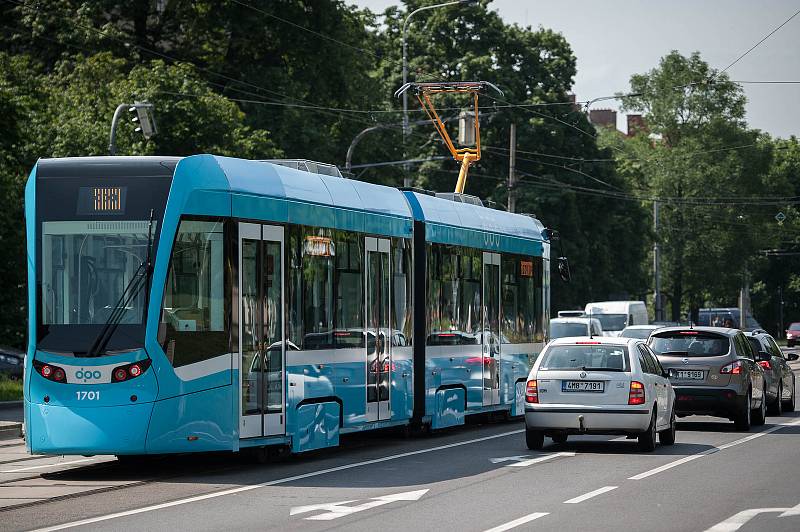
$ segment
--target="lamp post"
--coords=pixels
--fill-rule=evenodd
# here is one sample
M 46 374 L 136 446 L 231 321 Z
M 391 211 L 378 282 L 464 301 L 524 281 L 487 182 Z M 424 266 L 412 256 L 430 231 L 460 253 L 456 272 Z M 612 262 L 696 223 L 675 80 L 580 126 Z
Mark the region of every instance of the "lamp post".
M 456 0 L 433 5 L 421 7 L 411 12 L 405 19 L 403 24 L 402 33 L 402 84 L 406 85 L 408 72 L 407 63 L 407 28 L 409 20 L 416 14 L 420 12 L 450 5 L 476 3 L 478 0 Z M 407 159 L 406 148 L 406 140 L 409 128 L 408 113 L 407 91 L 403 93 L 403 124 L 402 128 L 403 134 L 403 147 L 404 149 L 403 158 Z M 412 181 L 408 175 L 408 165 L 405 166 L 406 174 L 404 177 L 404 186 L 409 187 Z

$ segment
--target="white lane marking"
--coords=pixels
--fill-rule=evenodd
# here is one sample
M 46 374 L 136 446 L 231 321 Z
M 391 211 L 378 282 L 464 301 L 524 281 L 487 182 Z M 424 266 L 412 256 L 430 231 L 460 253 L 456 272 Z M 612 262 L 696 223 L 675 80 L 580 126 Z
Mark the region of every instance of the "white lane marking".
M 797 511 L 800 505 L 790 508 L 755 508 L 742 511 L 719 523 L 707 529 L 705 532 L 733 532 L 739 529 L 759 514 L 766 513 L 772 513 L 783 512 L 777 517 L 782 517 L 800 515 L 800 511 Z
M 356 506 L 343 506 L 356 501 L 351 500 L 332 503 L 303 506 L 291 508 L 290 512 L 290 516 L 316 511 L 322 510 L 324 513 L 305 518 L 307 520 L 331 520 L 355 513 L 378 507 L 395 502 L 402 501 L 414 501 L 418 500 L 430 490 L 428 489 L 419 490 L 371 498 L 371 500 Z
M 521 461 L 530 458 L 530 455 L 517 455 L 513 456 L 493 458 L 490 458 L 489 461 L 494 464 L 510 461 Z
M 526 467 L 531 465 L 537 463 L 543 462 L 554 458 L 563 457 L 574 457 L 576 453 L 574 452 L 560 452 L 525 460 L 519 461 L 508 465 L 507 467 Z
M 711 449 L 706 450 L 696 454 L 687 456 L 664 465 L 636 475 L 628 478 L 630 480 L 640 480 L 662 472 L 704 456 L 718 452 L 722 450 L 730 448 L 766 435 L 781 429 L 786 426 L 794 426 L 800 424 L 800 418 L 798 420 L 787 425 L 776 425 L 765 430 Z
M 61 462 L 43 465 L 20 468 L 15 469 L 11 470 L 6 470 L 0 471 L 0 473 L 15 473 L 28 471 L 40 469 L 49 468 L 88 462 L 95 461 L 98 459 L 94 458 L 84 458 L 86 459 L 72 460 L 74 461 Z
M 564 501 L 564 504 L 576 504 L 592 498 L 607 492 L 617 489 L 618 486 L 606 486 L 574 498 Z
M 547 512 L 535 512 L 537 513 L 532 513 L 517 519 L 509 522 L 487 530 L 484 532 L 503 532 L 514 528 L 537 519 L 545 516 L 550 514 Z
M 60 530 L 158 510 L 162 509 L 244 492 L 256 489 L 282 484 L 335 472 L 427 453 L 481 442 L 514 435 L 520 434 L 525 430 L 521 429 L 494 435 L 413 451 L 388 456 L 324 469 L 257 484 L 244 486 L 187 498 L 165 503 L 158 504 L 127 511 L 114 513 L 39 529 L 32 532 L 46 532 Z

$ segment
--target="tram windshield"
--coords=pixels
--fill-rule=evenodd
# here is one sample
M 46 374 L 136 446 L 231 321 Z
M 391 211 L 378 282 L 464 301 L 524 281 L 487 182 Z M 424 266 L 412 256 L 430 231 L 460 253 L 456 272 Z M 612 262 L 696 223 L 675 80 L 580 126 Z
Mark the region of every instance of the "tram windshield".
M 36 344 L 38 349 L 67 356 L 102 356 L 144 347 L 147 296 L 145 263 L 148 255 L 148 236 L 152 232 L 152 259 L 157 255 L 162 218 L 177 159 L 110 157 L 55 159 L 38 161 L 36 173 L 35 233 L 37 289 L 34 301 L 37 317 Z
M 149 221 L 65 221 L 43 222 L 42 231 L 42 324 L 89 325 L 98 324 L 103 326 L 120 302 L 120 297 L 133 278 L 141 274 L 140 266 L 147 258 Z M 120 324 L 141 324 L 144 312 L 145 292 L 141 289 L 128 301 L 122 303 Z

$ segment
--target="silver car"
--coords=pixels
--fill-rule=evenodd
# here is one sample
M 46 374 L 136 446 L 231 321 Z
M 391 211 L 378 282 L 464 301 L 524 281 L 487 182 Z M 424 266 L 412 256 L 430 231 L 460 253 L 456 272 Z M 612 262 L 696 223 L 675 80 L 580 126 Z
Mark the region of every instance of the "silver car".
M 676 414 L 681 417 L 694 414 L 724 417 L 734 421 L 738 430 L 749 430 L 752 424 L 759 425 L 764 423 L 766 415 L 765 375 L 762 367 L 757 364 L 753 350 L 743 332 L 737 329 L 716 327 L 671 327 L 658 330 L 650 336 L 648 343 L 668 373 L 676 394 Z
M 757 330 L 745 333 L 754 351 L 758 363 L 764 371 L 766 382 L 766 392 L 769 410 L 771 414 L 780 415 L 785 411 L 793 412 L 795 403 L 795 383 L 794 374 L 788 363 L 798 359 L 798 355 L 794 353 L 784 355 L 772 336 L 762 330 Z

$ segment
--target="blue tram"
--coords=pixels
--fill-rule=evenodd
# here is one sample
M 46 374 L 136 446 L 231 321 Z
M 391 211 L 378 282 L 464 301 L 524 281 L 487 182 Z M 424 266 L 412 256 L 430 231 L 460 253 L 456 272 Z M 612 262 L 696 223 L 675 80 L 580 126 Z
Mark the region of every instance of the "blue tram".
M 401 425 L 425 426 L 436 429 L 462 424 L 468 414 L 490 412 L 523 415 L 524 380 L 545 339 L 549 302 L 549 245 L 543 226 L 534 218 L 413 190 L 400 190 L 267 162 L 196 154 L 189 157 L 98 157 L 39 160 L 26 186 L 27 253 L 29 276 L 29 343 L 24 387 L 27 444 L 31 453 L 135 455 L 284 446 L 296 453 L 338 445 L 342 433 Z

